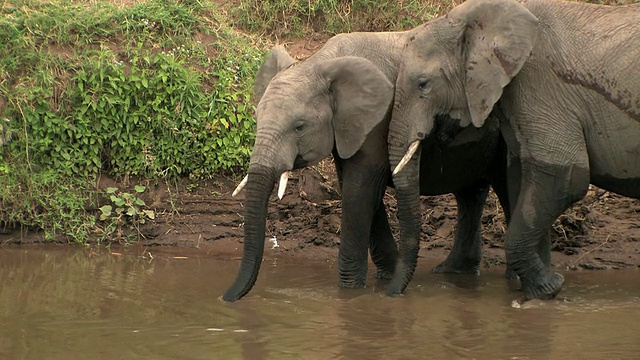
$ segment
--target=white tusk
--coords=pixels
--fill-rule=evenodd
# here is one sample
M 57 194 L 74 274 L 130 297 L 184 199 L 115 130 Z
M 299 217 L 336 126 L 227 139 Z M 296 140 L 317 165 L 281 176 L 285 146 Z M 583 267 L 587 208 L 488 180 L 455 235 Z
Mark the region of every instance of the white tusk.
M 248 175 L 247 174 L 235 189 L 232 194 L 232 197 L 235 197 L 244 187 L 247 183 L 248 179 Z
M 290 175 L 290 171 L 286 171 L 281 174 L 279 185 L 278 188 L 278 198 L 281 200 L 283 198 L 286 188 L 288 179 Z
M 400 161 L 393 171 L 392 175 L 395 175 L 401 171 L 407 164 L 416 151 L 418 147 L 420 144 L 420 140 L 417 140 L 411 144 L 408 149 L 406 153 Z

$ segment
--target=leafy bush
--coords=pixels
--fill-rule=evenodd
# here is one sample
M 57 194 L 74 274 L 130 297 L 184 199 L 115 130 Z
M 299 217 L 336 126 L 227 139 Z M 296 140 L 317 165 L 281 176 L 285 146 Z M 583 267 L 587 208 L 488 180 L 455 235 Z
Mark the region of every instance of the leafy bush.
M 0 225 L 7 227 L 21 226 L 26 229 L 43 230 L 44 240 L 53 240 L 61 236 L 78 243 L 84 243 L 95 229 L 96 220 L 95 216 L 86 210 L 95 202 L 96 197 L 89 184 L 85 181 L 63 176 L 51 169 L 32 173 L 29 166 L 9 164 L 4 162 L 5 169 L 0 166 L 0 182 Z
M 84 2 L 16 0 L 6 3 L 0 9 L 0 123 L 0 201 L 0 225 L 14 224 L 44 229 L 48 238 L 65 235 L 82 242 L 94 231 L 97 212 L 90 214 L 84 212 L 89 197 L 100 195 L 92 186 L 98 173 L 126 179 L 131 176 L 176 178 L 182 176 L 206 178 L 222 172 L 229 173 L 245 170 L 252 146 L 255 126 L 250 96 L 254 76 L 263 54 L 250 37 L 236 33 L 225 24 L 215 7 L 196 1 L 151 0 L 123 8 L 104 2 Z
M 8 99 L 6 111 L 16 138 L 9 146 L 12 153 L 27 152 L 23 156 L 30 158 L 34 166 L 52 168 L 64 174 L 91 176 L 103 172 L 116 176 L 190 176 L 205 177 L 223 171 L 239 170 L 244 167 L 250 153 L 254 130 L 253 109 L 249 100 L 252 80 L 261 58 L 261 51 L 238 35 L 218 28 L 216 32 L 204 26 L 205 16 L 200 5 L 188 7 L 157 0 L 143 3 L 130 9 L 110 8 L 98 4 L 97 17 L 89 17 L 90 8 L 59 4 L 37 7 L 22 23 L 34 23 L 35 32 L 21 24 L 18 17 L 7 17 L 3 27 L 11 30 L 5 37 L 25 35 L 27 45 L 18 41 L 16 47 L 7 51 L 7 61 L 3 60 L 0 72 L 10 81 L 17 72 L 23 81 L 1 89 L 3 97 Z M 20 68 L 10 59 L 26 52 L 35 53 L 33 61 Z M 73 41 L 73 50 L 61 56 L 54 40 Z M 66 13 L 77 13 L 85 21 L 72 26 L 65 22 Z M 210 33 L 218 40 L 204 44 L 194 38 L 201 33 Z M 153 50 L 167 45 L 166 34 L 175 42 L 180 39 L 181 45 L 161 51 Z M 76 34 L 73 39 L 63 35 L 59 39 L 46 34 L 60 31 Z M 231 51 L 221 50 L 231 44 L 236 45 Z M 100 43 L 99 48 L 84 44 Z M 52 16 L 53 20 L 45 21 L 46 15 Z

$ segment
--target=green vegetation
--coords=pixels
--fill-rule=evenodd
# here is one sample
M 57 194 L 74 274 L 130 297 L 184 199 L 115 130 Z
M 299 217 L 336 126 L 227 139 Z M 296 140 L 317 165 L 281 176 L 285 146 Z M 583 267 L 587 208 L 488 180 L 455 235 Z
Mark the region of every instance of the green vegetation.
M 238 26 L 254 33 L 270 35 L 278 38 L 291 36 L 298 37 L 312 31 L 329 35 L 333 35 L 344 32 L 363 31 L 389 31 L 409 29 L 447 10 L 452 6 L 450 0 L 435 1 L 423 0 L 386 0 L 382 1 L 366 0 L 318 0 L 314 1 L 300 0 L 276 0 L 272 1 L 252 0 L 244 0 L 232 12 Z
M 141 185 L 134 186 L 135 193 L 130 193 L 122 191 L 115 187 L 107 187 L 104 192 L 109 195 L 110 204 L 105 205 L 99 208 L 100 212 L 99 220 L 107 222 L 108 225 L 104 229 L 102 237 L 109 238 L 124 239 L 125 243 L 134 239 L 139 239 L 140 235 L 139 226 L 145 223 L 147 219 L 151 220 L 155 219 L 155 214 L 153 210 L 145 209 L 146 205 L 144 200 L 138 197 L 146 190 L 146 187 Z M 134 232 L 126 231 L 133 227 Z
M 152 0 L 124 7 L 104 2 L 85 2 L 18 0 L 3 3 L 0 13 L 0 114 L 1 123 L 0 175 L 0 226 L 21 226 L 44 229 L 47 240 L 63 236 L 81 243 L 102 230 L 120 226 L 119 215 L 97 220 L 99 212 L 86 213 L 85 208 L 94 208 L 100 194 L 108 198 L 114 194 L 101 194 L 92 184 L 100 173 L 120 179 L 175 178 L 181 177 L 208 178 L 220 172 L 229 173 L 243 170 L 250 154 L 254 135 L 253 105 L 250 100 L 252 80 L 261 61 L 264 47 L 256 47 L 254 39 L 236 32 L 226 25 L 214 5 L 193 1 Z

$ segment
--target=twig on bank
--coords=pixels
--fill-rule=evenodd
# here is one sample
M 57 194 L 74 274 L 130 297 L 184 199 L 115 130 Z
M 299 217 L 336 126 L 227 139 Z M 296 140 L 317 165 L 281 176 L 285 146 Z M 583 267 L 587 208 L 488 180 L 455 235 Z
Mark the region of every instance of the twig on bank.
M 590 250 L 586 252 L 579 257 L 573 262 L 572 266 L 576 266 L 578 262 L 582 259 L 587 255 L 593 252 L 606 244 L 609 240 L 612 234 L 609 234 L 606 239 L 602 243 Z

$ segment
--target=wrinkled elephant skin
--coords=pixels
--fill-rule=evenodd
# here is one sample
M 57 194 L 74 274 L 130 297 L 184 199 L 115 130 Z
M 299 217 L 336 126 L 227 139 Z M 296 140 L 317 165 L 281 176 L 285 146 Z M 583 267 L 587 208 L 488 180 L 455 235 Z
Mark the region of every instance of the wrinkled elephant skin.
M 509 202 L 512 206 L 505 244 L 507 264 L 520 278 L 525 298 L 551 299 L 561 290 L 564 278 L 550 269 L 544 243 L 551 225 L 567 208 L 584 196 L 590 183 L 623 195 L 640 199 L 640 42 L 640 5 L 608 6 L 549 0 L 469 0 L 449 12 L 410 31 L 408 43 L 402 55 L 389 131 L 390 166 L 394 169 L 411 143 L 435 131 L 436 117 L 448 115 L 462 126 L 485 127 L 489 119 L 498 114 L 502 135 L 507 145 L 507 170 Z M 419 163 L 413 159 L 393 177 L 398 198 L 398 211 L 408 217 L 401 226 L 399 273 L 395 273 L 393 292 L 402 292 L 411 278 L 415 262 L 415 230 L 419 222 L 415 207 L 418 197 L 413 189 L 418 185 L 413 174 Z

